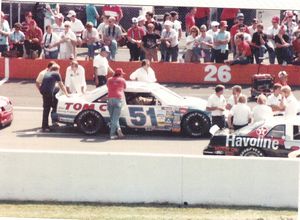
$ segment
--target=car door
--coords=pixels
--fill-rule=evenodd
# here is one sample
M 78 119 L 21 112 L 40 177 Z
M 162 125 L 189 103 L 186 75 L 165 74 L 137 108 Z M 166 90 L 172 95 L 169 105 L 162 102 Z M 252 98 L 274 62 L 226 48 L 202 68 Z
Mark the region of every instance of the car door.
M 292 125 L 288 126 L 286 139 L 285 142 L 285 148 L 291 151 L 299 150 L 300 148 L 300 126 L 298 125 Z
M 271 147 L 268 147 L 264 149 L 270 156 L 274 155 L 279 156 L 287 156 L 287 152 L 284 145 L 285 145 L 287 130 L 286 125 L 284 124 L 274 126 L 265 136 L 264 139 L 270 139 L 271 141 Z
M 167 130 L 171 129 L 172 123 L 171 117 L 168 118 L 168 112 L 170 116 L 172 113 L 172 109 L 167 109 L 162 106 L 160 100 L 151 93 L 145 92 L 138 93 L 134 92 L 125 92 L 126 106 L 122 111 L 121 115 L 126 121 L 127 126 L 133 128 L 144 128 L 147 130 Z

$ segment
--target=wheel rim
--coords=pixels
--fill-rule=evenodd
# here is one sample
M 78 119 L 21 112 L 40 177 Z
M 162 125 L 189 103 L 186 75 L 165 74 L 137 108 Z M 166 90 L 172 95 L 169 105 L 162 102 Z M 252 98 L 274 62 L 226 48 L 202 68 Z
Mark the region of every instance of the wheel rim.
M 96 130 L 98 125 L 97 120 L 95 119 L 96 118 L 90 115 L 86 115 L 82 120 L 82 121 L 81 125 L 84 130 L 87 131 L 91 132 L 92 131 Z
M 191 118 L 190 119 L 188 123 L 188 126 L 192 133 L 197 134 L 202 134 L 203 132 L 203 123 L 202 119 L 198 116 L 194 116 Z

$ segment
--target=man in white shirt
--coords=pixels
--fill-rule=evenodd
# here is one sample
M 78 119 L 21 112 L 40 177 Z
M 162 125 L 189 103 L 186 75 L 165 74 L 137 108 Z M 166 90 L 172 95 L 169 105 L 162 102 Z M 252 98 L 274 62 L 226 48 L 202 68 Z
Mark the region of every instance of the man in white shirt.
M 247 100 L 246 96 L 242 95 L 240 95 L 238 99 L 238 103 L 232 107 L 228 119 L 228 127 L 232 129 L 237 130 L 248 125 L 251 121 L 251 110 L 249 106 L 247 104 Z
M 242 91 L 242 87 L 238 85 L 236 85 L 232 87 L 232 94 L 229 98 L 226 106 L 226 109 L 229 110 L 235 105 L 238 103 L 239 97 L 240 96 Z
M 156 79 L 154 70 L 150 67 L 150 61 L 146 59 L 141 62 L 141 67 L 136 70 L 130 75 L 130 79 L 133 80 L 144 82 L 154 82 L 158 81 Z
M 273 92 L 272 94 L 268 96 L 267 101 L 267 105 L 271 107 L 274 115 L 284 114 L 282 107 L 284 104 L 284 99 L 281 94 L 281 91 L 282 85 L 278 83 L 275 83 L 273 87 Z
M 215 88 L 215 93 L 211 95 L 208 99 L 206 110 L 211 112 L 212 118 L 212 125 L 216 125 L 221 129 L 225 127 L 225 116 L 224 111 L 225 113 L 226 100 L 224 96 L 223 97 L 225 87 L 222 85 L 217 85 Z
M 99 35 L 97 29 L 92 26 L 94 25 L 90 22 L 87 22 L 86 24 L 86 28 L 83 32 L 82 39 L 84 44 L 85 43 L 86 43 L 88 48 L 88 53 L 89 59 L 93 59 L 95 54 L 94 51 L 99 48 L 98 44 L 100 39 L 99 40 Z
M 94 76 L 95 82 L 96 87 L 99 87 L 103 85 L 106 85 L 107 80 L 107 76 L 108 72 L 114 73 L 113 69 L 110 67 L 108 62 L 107 58 L 109 55 L 110 51 L 108 47 L 109 46 L 105 46 L 100 49 L 100 53 L 96 56 L 95 57 L 93 61 L 94 72 Z
M 83 32 L 85 28 L 83 24 L 80 20 L 76 18 L 76 12 L 74 10 L 70 10 L 68 13 L 67 17 L 70 19 L 71 23 L 71 30 L 75 33 L 77 40 L 77 45 L 80 46 L 82 42 L 81 39 L 82 32 Z
M 268 46 L 269 60 L 270 64 L 274 64 L 275 62 L 276 55 L 275 52 L 276 45 L 275 42 L 275 36 L 279 33 L 280 27 L 279 25 L 280 19 L 278 16 L 274 16 L 272 19 L 272 26 L 268 28 L 266 32 L 268 39 L 267 46 Z
M 57 59 L 58 57 L 59 50 L 58 46 L 52 47 L 52 45 L 57 44 L 60 40 L 59 36 L 55 33 L 53 31 L 52 27 L 49 25 L 46 26 L 46 31 L 44 35 L 43 36 L 42 42 L 42 46 L 44 50 L 43 50 L 45 58 L 46 59 Z
M 165 28 L 162 32 L 161 36 L 161 40 L 162 44 L 161 45 L 162 61 L 169 62 L 171 57 L 172 62 L 177 62 L 178 56 L 178 50 L 179 52 L 178 45 L 178 35 L 176 31 L 172 28 L 173 24 L 174 23 L 168 20 L 164 22 L 164 26 Z
M 266 104 L 267 99 L 265 95 L 262 94 L 258 96 L 257 101 L 257 105 L 252 109 L 253 121 L 254 122 L 256 122 L 268 119 L 269 118 L 273 117 L 273 115 L 272 108 Z
M 76 60 L 72 60 L 71 63 L 71 65 L 67 68 L 66 72 L 65 85 L 68 93 L 71 94 L 77 93 L 78 94 L 84 94 L 86 89 L 86 85 L 85 72 L 84 68 L 80 65 L 78 63 Z
M 299 104 L 297 100 L 293 94 L 291 90 L 290 86 L 283 86 L 281 89 L 282 95 L 285 99 L 285 103 L 283 107 L 283 108 L 285 111 L 285 116 L 296 116 L 298 112 L 299 106 Z
M 182 36 L 182 27 L 181 23 L 178 19 L 178 12 L 174 11 L 172 11 L 170 12 L 171 18 L 172 23 L 173 21 L 173 29 L 177 32 L 178 36 L 178 40 L 179 42 Z
M 58 14 L 54 16 L 55 20 L 55 22 L 52 26 L 54 34 L 55 32 L 59 37 L 60 35 L 60 34 L 64 32 L 64 16 L 60 13 L 58 13 Z

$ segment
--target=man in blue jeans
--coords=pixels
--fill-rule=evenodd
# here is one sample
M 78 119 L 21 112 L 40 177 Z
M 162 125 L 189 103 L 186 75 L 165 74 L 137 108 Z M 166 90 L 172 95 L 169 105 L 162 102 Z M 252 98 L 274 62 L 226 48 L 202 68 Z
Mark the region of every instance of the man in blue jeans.
M 122 99 L 124 99 L 124 91 L 126 88 L 126 82 L 124 78 L 123 77 L 124 73 L 122 68 L 117 68 L 114 73 L 114 75 L 107 80 L 108 96 L 108 109 L 110 117 L 111 122 L 110 131 L 110 139 L 112 140 L 120 138 L 124 138 L 124 136 L 121 130 L 119 122 L 122 106 Z

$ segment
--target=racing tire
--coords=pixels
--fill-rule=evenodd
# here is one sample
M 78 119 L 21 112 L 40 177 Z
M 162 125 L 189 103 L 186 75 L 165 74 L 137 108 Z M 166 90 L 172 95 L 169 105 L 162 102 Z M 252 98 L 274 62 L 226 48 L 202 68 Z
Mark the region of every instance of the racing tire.
M 240 153 L 240 156 L 253 157 L 264 157 L 264 155 L 263 151 L 262 151 L 259 149 L 251 147 L 243 149 Z
M 210 119 L 204 114 L 200 112 L 194 112 L 187 114 L 182 120 L 182 129 L 185 135 L 192 137 L 203 137 L 203 136 L 208 134 L 209 133 L 210 123 Z
M 99 133 L 100 130 L 104 128 L 104 121 L 100 113 L 97 112 L 93 110 L 87 110 L 79 113 L 76 120 L 77 127 L 78 127 L 80 131 L 87 135 L 93 135 Z

